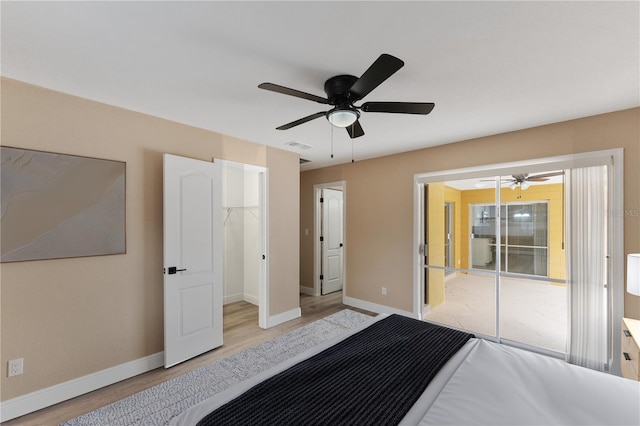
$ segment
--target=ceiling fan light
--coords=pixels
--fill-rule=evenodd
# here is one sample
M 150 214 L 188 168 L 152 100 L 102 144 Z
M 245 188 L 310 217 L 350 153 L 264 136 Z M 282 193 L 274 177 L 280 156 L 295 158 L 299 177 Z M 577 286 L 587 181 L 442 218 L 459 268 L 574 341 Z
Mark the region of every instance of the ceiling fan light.
M 517 184 L 518 183 L 514 182 L 509 185 L 510 189 L 515 190 L 517 186 Z
M 528 189 L 530 185 L 528 182 L 524 182 L 522 183 L 521 184 L 521 189 L 524 190 Z
M 329 111 L 327 115 L 329 122 L 333 125 L 337 127 L 345 128 L 350 126 L 358 120 L 359 114 L 357 110 L 353 109 L 337 109 L 337 108 Z

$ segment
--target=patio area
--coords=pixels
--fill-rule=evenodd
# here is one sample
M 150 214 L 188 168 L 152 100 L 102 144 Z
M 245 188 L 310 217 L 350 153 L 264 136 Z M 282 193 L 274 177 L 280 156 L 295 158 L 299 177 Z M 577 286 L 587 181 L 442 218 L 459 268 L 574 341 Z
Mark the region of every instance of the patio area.
M 501 309 L 502 313 L 501 326 L 501 337 L 507 339 L 564 353 L 566 349 L 567 329 L 567 304 L 566 289 L 564 285 L 542 281 L 501 277 Z M 489 276 L 462 274 L 454 274 L 445 280 L 445 302 L 433 308 L 425 315 L 425 319 L 474 332 L 495 336 L 495 279 Z

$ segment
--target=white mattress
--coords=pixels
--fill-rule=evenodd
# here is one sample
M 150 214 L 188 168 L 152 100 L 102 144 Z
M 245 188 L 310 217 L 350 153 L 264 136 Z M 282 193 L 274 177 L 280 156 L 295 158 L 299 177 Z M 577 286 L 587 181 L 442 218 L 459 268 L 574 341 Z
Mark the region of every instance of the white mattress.
M 640 425 L 640 383 L 619 377 L 568 364 L 560 360 L 483 340 L 473 339 L 464 349 L 466 353 L 463 359 L 455 360 L 451 375 L 442 369 L 436 382 L 429 385 L 439 389 L 427 389 L 432 393 L 439 391 L 435 399 L 426 392 L 402 421 L 407 425 L 628 425 Z
M 554 424 L 575 425 L 640 425 L 640 383 L 619 377 L 568 364 L 560 360 L 478 339 L 471 339 L 442 369 L 402 421 L 402 425 L 550 425 Z M 340 336 L 323 343 L 263 373 L 249 379 L 196 405 L 172 420 L 171 425 L 194 425 L 208 413 L 239 395 L 261 381 L 321 351 L 385 317 L 381 315 Z

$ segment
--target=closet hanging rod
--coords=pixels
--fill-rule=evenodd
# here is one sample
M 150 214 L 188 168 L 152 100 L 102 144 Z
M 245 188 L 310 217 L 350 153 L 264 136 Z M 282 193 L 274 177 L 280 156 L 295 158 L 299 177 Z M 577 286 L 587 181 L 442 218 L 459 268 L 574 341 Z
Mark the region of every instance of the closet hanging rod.
M 225 218 L 223 222 L 223 226 L 225 226 L 232 212 L 236 210 L 240 211 L 241 210 L 247 210 L 257 219 L 255 220 L 260 220 L 260 219 L 252 210 L 259 208 L 261 206 L 247 206 L 245 207 L 222 207 L 222 209 L 226 210 L 227 213 Z

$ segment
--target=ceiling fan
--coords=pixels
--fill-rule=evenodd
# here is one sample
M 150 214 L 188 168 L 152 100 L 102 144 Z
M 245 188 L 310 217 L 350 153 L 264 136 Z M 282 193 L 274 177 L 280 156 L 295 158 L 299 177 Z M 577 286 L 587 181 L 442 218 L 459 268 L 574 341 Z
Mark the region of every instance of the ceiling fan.
M 351 139 L 363 136 L 364 132 L 359 122 L 360 111 L 369 112 L 379 112 L 427 115 L 434 109 L 434 103 L 398 102 L 366 102 L 359 106 L 354 105 L 397 71 L 404 65 L 403 61 L 389 54 L 381 54 L 360 78 L 350 75 L 338 75 L 330 78 L 324 83 L 324 88 L 327 98 L 322 97 L 271 83 L 261 83 L 258 88 L 334 106 L 328 111 L 318 112 L 281 126 L 277 127 L 277 130 L 286 130 L 320 117 L 325 116 L 333 126 L 346 128 Z
M 565 173 L 562 171 L 555 171 L 557 172 L 552 172 L 534 175 L 524 174 L 515 174 L 510 177 L 512 178 L 502 178 L 502 186 L 509 186 L 512 190 L 519 186 L 521 189 L 526 190 L 529 186 L 529 182 L 542 182 L 547 181 L 551 177 L 562 175 Z M 488 179 L 482 181 L 494 181 L 489 179 Z

